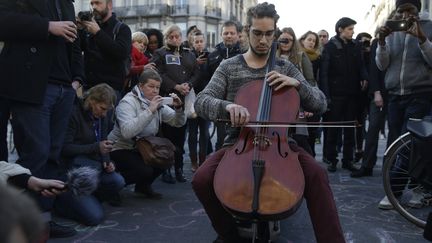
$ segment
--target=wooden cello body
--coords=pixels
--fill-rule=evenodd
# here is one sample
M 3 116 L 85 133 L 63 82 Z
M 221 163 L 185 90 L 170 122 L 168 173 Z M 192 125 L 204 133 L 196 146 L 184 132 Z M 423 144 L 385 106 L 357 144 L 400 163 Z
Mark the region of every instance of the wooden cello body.
M 222 205 L 236 217 L 244 219 L 267 220 L 277 220 L 285 218 L 294 213 L 301 203 L 304 189 L 304 176 L 298 158 L 298 153 L 291 150 L 287 140 L 287 128 L 274 128 L 270 127 L 260 128 L 243 127 L 237 142 L 227 151 L 219 164 L 215 174 L 214 183 L 215 192 Z M 290 123 L 296 120 L 300 103 L 299 96 L 295 88 L 284 88 L 274 92 L 263 79 L 248 83 L 239 89 L 234 102 L 247 108 L 251 116 L 264 123 L 273 121 Z M 260 99 L 252 98 L 250 94 L 261 94 Z M 267 73 L 274 68 L 268 63 Z

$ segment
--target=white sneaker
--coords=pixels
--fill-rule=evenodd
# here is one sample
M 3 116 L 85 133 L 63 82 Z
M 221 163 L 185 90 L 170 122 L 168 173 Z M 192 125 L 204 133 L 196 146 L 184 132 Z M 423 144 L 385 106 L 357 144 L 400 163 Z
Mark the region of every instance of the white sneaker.
M 423 200 L 425 195 L 420 187 L 418 187 L 412 190 L 412 196 L 409 201 L 408 200 L 407 206 L 413 208 L 422 208 L 423 206 L 422 200 Z
M 393 206 L 388 199 L 386 195 L 379 203 L 378 208 L 381 209 L 386 210 L 393 209 Z

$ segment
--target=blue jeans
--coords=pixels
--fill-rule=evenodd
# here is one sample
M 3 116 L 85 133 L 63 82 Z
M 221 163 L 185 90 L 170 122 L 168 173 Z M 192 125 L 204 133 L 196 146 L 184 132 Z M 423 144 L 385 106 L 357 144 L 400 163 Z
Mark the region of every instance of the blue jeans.
M 100 171 L 98 188 L 93 195 L 83 196 L 76 196 L 69 191 L 57 197 L 55 204 L 56 212 L 65 217 L 75 220 L 84 225 L 97 225 L 101 223 L 104 217 L 103 208 L 99 200 L 94 196 L 97 194 L 99 198 L 107 199 L 111 196 L 118 193 L 124 186 L 125 182 L 122 176 L 117 172 L 108 173 L 102 170 L 102 166 L 101 162 L 92 160 L 84 156 L 78 156 L 72 162 L 71 167 L 75 167 L 90 166 Z
M 38 105 L 21 102 L 17 102 L 11 101 L 12 124 L 14 132 L 16 131 L 17 138 L 20 142 L 18 163 L 24 167 L 29 169 L 36 177 L 46 178 L 43 172 L 43 168 L 48 160 L 58 161 L 64 138 L 65 133 L 71 112 L 75 96 L 75 90 L 70 86 L 66 86 L 48 83 L 45 96 L 42 104 Z
M 19 145 L 17 149 L 19 156 L 17 163 L 30 170 L 34 176 L 46 179 L 63 179 L 58 166 L 58 161 L 61 149 L 63 145 L 64 136 L 72 109 L 74 99 L 76 95 L 74 89 L 70 86 L 54 84 L 48 84 L 42 104 L 32 104 L 10 100 L 10 109 L 12 116 L 12 126 L 14 133 L 14 139 Z M 42 211 L 51 211 L 54 200 L 50 198 L 39 196 L 37 200 Z

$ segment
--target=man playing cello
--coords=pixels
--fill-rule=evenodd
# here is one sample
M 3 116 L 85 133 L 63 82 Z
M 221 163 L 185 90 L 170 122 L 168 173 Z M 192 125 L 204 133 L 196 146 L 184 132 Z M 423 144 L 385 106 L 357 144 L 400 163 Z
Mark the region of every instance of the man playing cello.
M 198 96 L 195 104 L 195 108 L 198 114 L 206 119 L 215 120 L 229 117 L 232 127 L 227 131 L 228 135 L 225 141 L 225 147 L 218 151 L 207 159 L 203 165 L 196 171 L 192 183 L 195 192 L 210 219 L 218 237 L 215 242 L 240 242 L 236 222 L 230 213 L 226 211 L 216 196 L 213 186 L 213 180 L 219 163 L 227 150 L 227 146 L 233 145 L 238 137 L 240 126 L 248 124 L 250 117 L 248 109 L 233 102 L 236 94 L 242 85 L 255 80 L 263 80 L 266 73 L 266 66 L 269 53 L 275 34 L 277 22 L 279 18 L 274 5 L 265 2 L 249 9 L 247 15 L 247 30 L 250 47 L 246 53 L 226 60 L 218 68 L 207 86 Z M 332 193 L 326 173 L 310 155 L 290 140 L 290 149 L 298 152 L 298 156 L 305 180 L 304 197 L 307 203 L 317 242 L 345 242 Z M 266 77 L 271 87 L 275 90 L 279 90 L 288 86 L 296 88 L 299 94 L 302 106 L 307 110 L 317 114 L 322 114 L 326 109 L 325 95 L 316 87 L 312 87 L 292 63 L 277 58 L 274 70 L 268 73 Z M 253 98 L 260 94 L 249 94 Z

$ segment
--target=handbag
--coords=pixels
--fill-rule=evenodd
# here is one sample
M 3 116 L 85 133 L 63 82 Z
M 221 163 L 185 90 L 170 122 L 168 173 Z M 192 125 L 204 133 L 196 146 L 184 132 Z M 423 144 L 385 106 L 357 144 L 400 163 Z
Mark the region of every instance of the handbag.
M 174 152 L 176 148 L 171 142 L 171 141 L 165 138 L 156 136 L 146 136 L 148 137 L 139 138 L 136 142 L 136 147 L 145 163 L 151 166 L 163 169 L 167 169 L 171 167 L 174 163 Z

